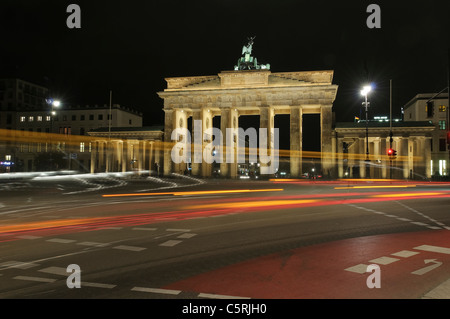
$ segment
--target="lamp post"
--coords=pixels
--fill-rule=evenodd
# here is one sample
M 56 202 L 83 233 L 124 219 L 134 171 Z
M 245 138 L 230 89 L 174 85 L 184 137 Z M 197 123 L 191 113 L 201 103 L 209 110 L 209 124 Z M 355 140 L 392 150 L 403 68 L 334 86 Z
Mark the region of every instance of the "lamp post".
M 369 104 L 368 100 L 368 93 L 371 92 L 372 88 L 370 85 L 367 85 L 366 87 L 365 85 L 361 91 L 361 95 L 364 96 L 365 100 L 365 102 L 363 102 L 364 108 L 365 106 L 366 124 L 366 172 L 366 177 L 368 177 L 367 171 L 368 171 L 367 163 L 370 161 L 369 158 L 369 134 L 368 125 L 368 110 L 370 102 Z
M 361 96 L 362 94 L 365 98 L 365 102 L 363 102 L 364 108 L 365 106 L 366 122 L 366 160 L 369 160 L 369 154 L 368 135 L 368 108 L 370 103 L 368 101 L 368 93 L 372 90 L 371 86 L 364 86 L 363 90 L 361 90 Z
M 48 98 L 47 100 L 46 98 L 46 103 L 51 107 L 50 120 L 50 133 L 51 135 L 53 132 L 53 125 L 54 119 L 53 119 L 56 114 L 55 107 L 58 108 L 61 104 L 62 103 L 58 100 L 54 100 L 53 98 Z M 52 170 L 53 168 L 53 157 L 52 153 L 53 151 L 53 147 L 52 138 L 50 134 L 50 146 L 51 144 L 50 156 L 50 163 Z
M 51 118 L 50 116 L 51 124 L 50 133 L 53 133 L 53 118 L 56 114 L 55 110 L 55 106 L 57 109 L 61 104 L 62 103 L 58 100 L 55 100 L 51 98 L 47 98 L 49 99 L 46 99 L 46 103 L 51 107 Z

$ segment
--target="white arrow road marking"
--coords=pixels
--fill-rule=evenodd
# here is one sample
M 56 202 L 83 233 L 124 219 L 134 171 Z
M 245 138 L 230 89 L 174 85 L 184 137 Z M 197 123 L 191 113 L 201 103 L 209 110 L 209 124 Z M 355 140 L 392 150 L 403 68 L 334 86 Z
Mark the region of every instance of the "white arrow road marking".
M 425 262 L 425 264 L 434 263 L 434 265 L 428 266 L 412 272 L 412 274 L 418 275 L 422 275 L 442 265 L 444 263 L 436 261 L 436 259 L 427 259 L 423 262 Z

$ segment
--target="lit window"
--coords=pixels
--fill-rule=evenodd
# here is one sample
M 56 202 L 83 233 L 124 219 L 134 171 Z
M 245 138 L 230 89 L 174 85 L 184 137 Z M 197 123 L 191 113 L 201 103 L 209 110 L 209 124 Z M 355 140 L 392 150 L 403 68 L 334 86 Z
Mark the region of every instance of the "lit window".
M 85 143 L 84 142 L 80 142 L 80 153 L 83 153 L 85 150 Z
M 89 143 L 89 152 L 92 152 L 92 143 Z
M 42 122 L 42 118 L 43 120 L 42 116 L 37 116 L 37 120 L 38 122 Z
M 440 120 L 439 123 L 439 129 L 442 130 L 446 130 L 446 121 L 444 120 Z
M 25 116 L 21 116 L 20 118 L 20 122 L 25 122 L 26 118 Z
M 441 176 L 446 175 L 446 160 L 439 160 L 439 173 Z
M 5 158 L 6 161 L 10 161 L 11 159 L 11 155 L 6 155 Z
M 51 121 L 51 116 L 46 116 L 46 121 L 48 121 L 46 122 Z
M 446 112 L 446 106 L 444 105 L 440 105 L 439 108 L 439 112 Z
M 29 122 L 33 122 L 34 120 L 34 116 L 29 116 Z

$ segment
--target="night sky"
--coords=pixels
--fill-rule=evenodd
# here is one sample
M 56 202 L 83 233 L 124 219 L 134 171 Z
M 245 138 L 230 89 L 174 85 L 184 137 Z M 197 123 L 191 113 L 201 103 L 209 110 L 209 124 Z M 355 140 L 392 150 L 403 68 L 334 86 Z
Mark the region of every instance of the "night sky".
M 446 0 L 408 1 L 332 1 L 270 0 L 248 1 L 244 0 L 170 1 L 106 1 L 102 0 L 40 1 L 0 0 L 0 78 L 12 74 L 47 85 L 66 104 L 109 104 L 109 91 L 113 90 L 113 102 L 144 112 L 144 125 L 163 124 L 163 102 L 155 93 L 166 88 L 165 77 L 213 75 L 225 70 L 232 70 L 248 37 L 256 36 L 253 52 L 260 63 L 270 63 L 273 72 L 320 70 L 335 70 L 334 83 L 340 85 L 334 107 L 337 121 L 353 121 L 354 116 L 360 113 L 362 98 L 358 92 L 367 81 L 375 84 L 375 90 L 370 98 L 373 115 L 389 115 L 389 80 L 393 79 L 394 116 L 399 117 L 401 107 L 418 93 L 438 92 L 447 86 L 450 2 Z M 381 6 L 381 29 L 369 29 L 365 23 L 369 14 L 365 10 L 371 2 Z M 66 8 L 71 2 L 81 6 L 81 29 L 68 29 Z

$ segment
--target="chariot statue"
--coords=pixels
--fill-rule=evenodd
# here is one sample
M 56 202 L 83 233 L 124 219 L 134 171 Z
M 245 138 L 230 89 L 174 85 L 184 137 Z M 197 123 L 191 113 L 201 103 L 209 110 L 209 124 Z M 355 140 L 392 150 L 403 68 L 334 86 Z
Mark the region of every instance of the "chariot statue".
M 267 64 L 259 65 L 257 61 L 257 58 L 252 56 L 252 52 L 254 43 L 254 39 L 257 37 L 249 37 L 247 45 L 243 45 L 241 57 L 238 61 L 237 64 L 234 69 L 237 71 L 238 70 L 253 70 L 266 69 L 270 69 L 270 64 Z

